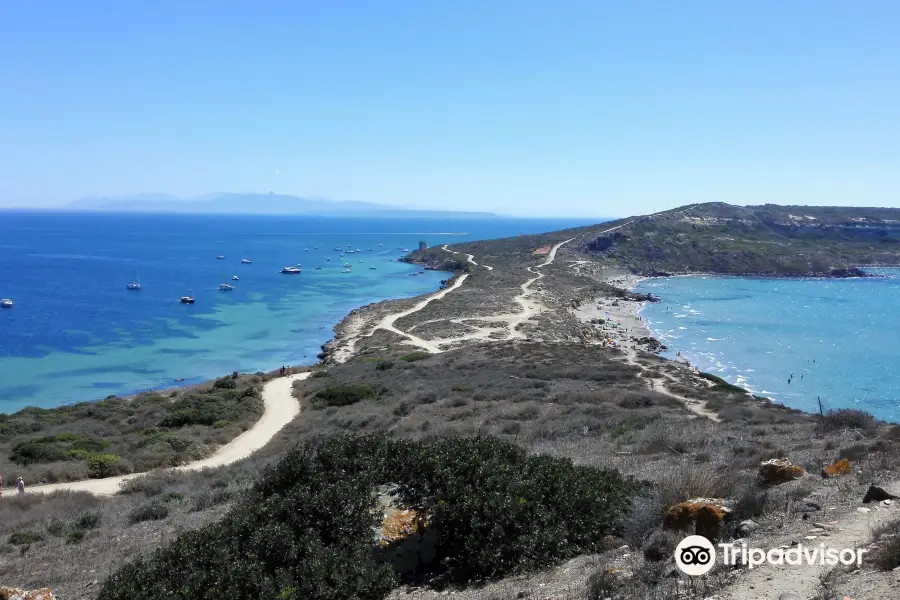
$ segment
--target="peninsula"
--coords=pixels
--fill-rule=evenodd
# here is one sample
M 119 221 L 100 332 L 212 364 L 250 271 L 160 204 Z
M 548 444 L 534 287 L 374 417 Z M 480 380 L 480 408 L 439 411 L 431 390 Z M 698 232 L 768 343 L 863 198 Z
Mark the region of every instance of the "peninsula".
M 822 540 L 835 547 L 871 546 L 873 560 L 865 565 L 868 598 L 890 598 L 900 560 L 900 513 L 891 500 L 900 490 L 899 428 L 852 409 L 812 416 L 769 401 L 681 363 L 665 360 L 634 309 L 655 298 L 629 291 L 635 277 L 699 272 L 738 275 L 847 277 L 863 275 L 858 267 L 900 264 L 900 209 L 701 205 L 564 231 L 435 247 L 411 253 L 404 260 L 451 273 L 437 292 L 413 299 L 380 302 L 355 310 L 340 323 L 317 363 L 291 385 L 301 412 L 279 430 L 266 429 L 272 440 L 242 462 L 214 462 L 214 470 L 162 471 L 128 480 L 113 497 L 61 493 L 31 497 L 27 510 L 0 514 L 0 531 L 14 551 L 0 570 L 0 581 L 27 587 L 49 585 L 71 597 L 124 598 L 358 597 L 422 600 L 444 590 L 470 599 L 509 598 L 627 599 L 720 597 L 735 600 L 824 593 L 823 567 L 806 565 L 785 577 L 777 568 L 721 569 L 690 580 L 674 567 L 673 550 L 683 536 L 695 533 L 716 541 L 746 540 L 755 547 L 790 547 L 798 540 Z M 827 582 L 829 589 L 857 595 L 859 582 L 836 569 Z M 246 385 L 270 386 L 283 380 L 267 376 Z M 42 435 L 17 429 L 17 439 Z

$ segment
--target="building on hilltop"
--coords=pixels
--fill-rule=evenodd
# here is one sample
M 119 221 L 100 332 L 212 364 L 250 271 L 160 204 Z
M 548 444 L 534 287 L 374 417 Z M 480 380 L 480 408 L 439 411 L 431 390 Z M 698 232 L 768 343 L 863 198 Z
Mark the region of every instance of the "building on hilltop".
M 419 241 L 418 248 L 418 250 L 423 251 L 421 250 L 426 250 L 428 247 L 427 241 Z

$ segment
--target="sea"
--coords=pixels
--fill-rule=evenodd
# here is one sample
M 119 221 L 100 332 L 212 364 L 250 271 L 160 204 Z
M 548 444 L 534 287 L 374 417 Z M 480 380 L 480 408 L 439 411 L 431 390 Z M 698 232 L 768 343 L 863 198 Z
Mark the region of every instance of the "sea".
M 248 372 L 316 362 L 322 345 L 333 336 L 332 328 L 354 308 L 387 299 L 412 297 L 437 290 L 447 275 L 397 261 L 424 240 L 429 246 L 544 232 L 594 223 L 604 219 L 422 218 L 365 218 L 115 214 L 0 211 L 0 297 L 14 300 L 13 308 L 0 310 L 0 413 L 10 413 L 27 406 L 49 407 L 204 381 L 234 371 Z M 281 274 L 282 267 L 301 265 L 301 275 Z M 185 294 L 196 298 L 193 306 L 178 303 Z M 127 290 L 126 285 L 139 278 L 141 290 Z M 221 283 L 235 286 L 232 291 L 218 291 Z M 353 265 L 346 274 L 344 263 Z
M 656 337 L 668 347 L 665 357 L 686 359 L 702 371 L 715 374 L 756 394 L 805 411 L 818 412 L 820 400 L 824 409 L 859 408 L 887 421 L 900 423 L 900 269 L 869 269 L 877 278 L 827 279 L 779 279 L 703 276 L 672 277 L 644 280 L 634 289 L 659 295 L 663 301 L 647 305 L 640 313 Z

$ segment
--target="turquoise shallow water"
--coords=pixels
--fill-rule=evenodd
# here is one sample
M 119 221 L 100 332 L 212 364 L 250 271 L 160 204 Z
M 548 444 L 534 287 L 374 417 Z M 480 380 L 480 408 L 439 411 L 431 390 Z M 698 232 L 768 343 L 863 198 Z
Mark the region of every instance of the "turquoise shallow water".
M 885 420 L 900 421 L 900 269 L 876 269 L 884 278 L 858 279 L 770 279 L 722 277 L 679 277 L 645 280 L 635 289 L 659 295 L 663 302 L 647 306 L 641 313 L 658 339 L 669 347 L 668 357 L 673 358 L 678 351 L 701 370 L 719 375 L 728 381 L 795 408 L 817 412 L 817 398 L 821 398 L 826 408 L 854 407 L 866 410 Z
M 234 371 L 270 370 L 282 364 L 314 363 L 321 345 L 332 337 L 332 327 L 355 307 L 390 298 L 410 297 L 436 290 L 446 273 L 429 272 L 410 277 L 421 269 L 395 260 L 423 239 L 432 245 L 540 232 L 587 224 L 578 220 L 496 219 L 467 220 L 155 215 L 115 215 L 0 212 L 0 298 L 13 298 L 15 307 L 0 311 L 0 412 L 11 412 L 28 405 L 47 407 L 172 385 L 181 377 L 189 384 Z M 143 286 L 139 292 L 125 290 L 137 270 Z M 281 267 L 300 263 L 304 273 L 283 276 Z M 177 299 L 191 290 L 197 303 L 181 306 Z M 340 259 L 336 247 L 361 250 Z M 219 292 L 219 283 L 235 283 L 233 292 Z M 344 261 L 352 264 L 352 274 L 342 274 Z M 252 265 L 240 264 L 240 258 L 252 259 Z

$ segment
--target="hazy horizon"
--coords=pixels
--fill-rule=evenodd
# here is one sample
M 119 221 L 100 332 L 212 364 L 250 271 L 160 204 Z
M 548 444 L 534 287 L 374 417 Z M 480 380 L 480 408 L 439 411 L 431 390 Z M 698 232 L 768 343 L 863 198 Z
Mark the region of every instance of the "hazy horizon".
M 214 5 L 132 5 L 86 0 L 80 3 L 6 3 L 0 9 L 0 104 L 0 207 L 51 208 L 85 197 L 163 193 L 189 198 L 221 190 L 362 201 L 420 209 L 482 211 L 528 217 L 646 214 L 694 202 L 900 207 L 900 124 L 895 108 L 900 100 L 900 41 L 893 31 L 900 5 L 883 2 L 857 6 L 835 1 L 735 5 L 696 0 L 676 5 L 660 1 L 614 5 L 578 0 L 552 4 L 534 1 L 486 4 L 469 0 L 440 4 L 395 0 L 375 6 L 361 1 L 315 5 L 278 1 L 250 4 L 228 0 Z

